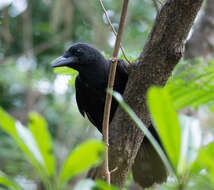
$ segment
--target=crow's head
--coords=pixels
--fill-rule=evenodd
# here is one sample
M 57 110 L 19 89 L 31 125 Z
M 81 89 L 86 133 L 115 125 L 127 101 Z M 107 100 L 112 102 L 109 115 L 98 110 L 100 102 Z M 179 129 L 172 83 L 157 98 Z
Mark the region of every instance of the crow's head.
M 89 68 L 94 69 L 92 68 L 99 67 L 104 64 L 105 64 L 106 60 L 102 54 L 94 47 L 86 43 L 77 43 L 73 45 L 69 48 L 69 49 L 65 51 L 64 55 L 59 57 L 55 61 L 52 65 L 52 67 L 59 67 L 66 66 L 74 69 L 80 72 L 82 71 L 89 70 Z

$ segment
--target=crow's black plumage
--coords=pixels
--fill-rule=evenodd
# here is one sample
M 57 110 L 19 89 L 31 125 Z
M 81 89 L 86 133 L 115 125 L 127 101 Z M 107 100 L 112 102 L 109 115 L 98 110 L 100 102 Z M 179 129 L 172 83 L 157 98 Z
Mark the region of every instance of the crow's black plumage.
M 69 48 L 61 57 L 57 58 L 52 67 L 57 67 L 66 66 L 77 70 L 79 74 L 76 79 L 75 85 L 76 89 L 76 97 L 77 103 L 80 113 L 85 117 L 85 113 L 89 119 L 96 127 L 102 133 L 102 124 L 104 109 L 108 76 L 110 68 L 110 60 L 108 60 L 94 47 L 88 44 L 84 43 L 76 43 Z M 156 152 L 146 137 L 144 140 L 138 153 L 132 168 L 134 180 L 138 183 L 143 187 L 148 187 L 156 183 L 160 183 L 166 180 L 167 175 L 166 170 L 161 160 Z M 128 78 L 128 73 L 127 69 L 128 65 L 122 60 L 118 60 L 118 62 L 115 79 L 114 90 L 122 94 L 123 94 Z M 112 101 L 110 117 L 110 123 L 113 118 L 115 112 L 118 104 L 114 99 Z M 152 125 L 149 129 L 159 142 L 160 142 L 157 134 Z

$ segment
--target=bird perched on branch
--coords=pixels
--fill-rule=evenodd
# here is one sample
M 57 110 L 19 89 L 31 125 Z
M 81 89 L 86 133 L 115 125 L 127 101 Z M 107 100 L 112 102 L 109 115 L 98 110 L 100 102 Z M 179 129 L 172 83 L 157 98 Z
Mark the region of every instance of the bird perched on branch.
M 53 67 L 60 67 L 64 66 L 72 68 L 79 72 L 75 82 L 76 94 L 76 99 L 78 107 L 80 112 L 83 116 L 87 115 L 88 118 L 95 127 L 102 133 L 102 124 L 103 118 L 107 84 L 111 61 L 107 59 L 94 47 L 88 44 L 84 43 L 76 43 L 70 47 L 67 51 L 65 51 L 64 55 L 56 59 L 52 66 Z M 160 183 L 166 180 L 167 176 L 166 168 L 164 167 L 163 163 L 151 144 L 147 138 L 144 138 L 143 142 L 132 167 L 133 177 L 135 181 L 143 187 L 148 187 L 156 183 Z M 115 81 L 114 86 L 114 90 L 123 95 L 128 78 L 128 64 L 122 60 L 119 59 L 116 71 Z M 110 122 L 112 121 L 113 117 L 118 105 L 118 103 L 113 98 L 112 102 L 110 116 Z M 157 134 L 153 126 L 149 127 L 150 131 L 156 139 L 160 142 Z

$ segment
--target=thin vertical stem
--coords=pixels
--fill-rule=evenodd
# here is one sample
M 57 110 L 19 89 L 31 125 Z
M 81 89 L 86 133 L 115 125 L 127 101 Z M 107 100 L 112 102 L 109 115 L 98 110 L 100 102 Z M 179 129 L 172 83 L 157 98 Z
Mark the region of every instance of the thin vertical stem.
M 110 70 L 108 81 L 108 89 L 113 90 L 114 83 L 116 70 L 117 64 L 117 59 L 120 47 L 120 45 L 124 28 L 125 24 L 126 15 L 127 15 L 128 4 L 129 0 L 124 0 L 123 3 L 122 14 L 121 12 L 120 22 L 115 44 L 113 53 L 113 57 L 111 61 L 111 65 Z M 108 93 L 106 93 L 106 99 L 104 112 L 103 125 L 102 132 L 103 130 L 103 141 L 104 141 L 106 145 L 106 149 L 105 156 L 103 164 L 103 176 L 109 185 L 110 183 L 110 174 L 108 161 L 108 157 L 109 139 L 108 141 L 109 133 L 109 121 L 112 98 L 112 95 Z

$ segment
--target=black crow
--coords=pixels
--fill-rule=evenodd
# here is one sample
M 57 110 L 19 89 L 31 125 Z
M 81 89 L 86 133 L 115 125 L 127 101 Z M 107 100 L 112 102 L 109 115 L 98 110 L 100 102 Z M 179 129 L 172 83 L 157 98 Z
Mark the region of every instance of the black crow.
M 102 125 L 105 101 L 107 84 L 108 82 L 108 76 L 110 68 L 110 60 L 106 59 L 96 48 L 88 44 L 84 43 L 76 43 L 70 47 L 67 51 L 65 51 L 64 55 L 56 59 L 52 66 L 53 67 L 59 67 L 66 66 L 74 69 L 79 72 L 75 82 L 76 94 L 76 99 L 78 107 L 80 112 L 83 116 L 87 115 L 88 119 L 93 123 L 100 132 L 102 132 Z M 156 183 L 160 183 L 166 180 L 167 176 L 166 168 L 164 167 L 163 163 L 158 155 L 146 137 L 143 142 L 134 162 L 132 169 L 134 180 L 138 183 L 143 187 L 148 187 Z M 116 73 L 114 86 L 114 90 L 122 94 L 123 94 L 128 78 L 128 64 L 119 58 Z M 112 120 L 118 104 L 113 98 L 112 102 L 110 116 L 110 123 Z M 157 134 L 153 126 L 149 127 L 149 128 L 152 133 L 159 142 L 160 142 Z

